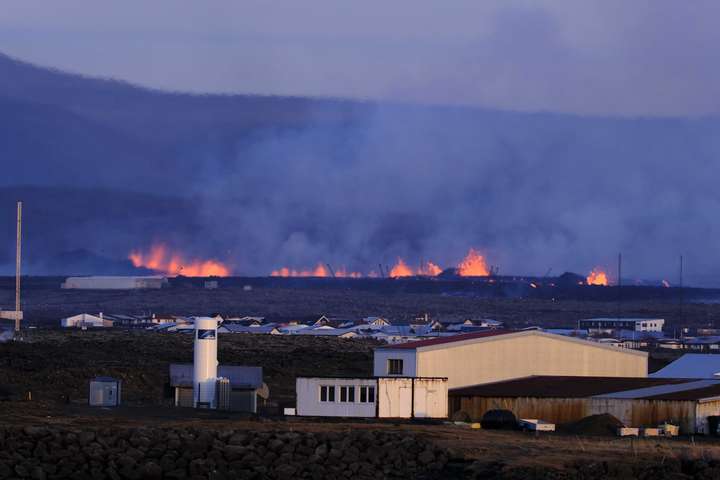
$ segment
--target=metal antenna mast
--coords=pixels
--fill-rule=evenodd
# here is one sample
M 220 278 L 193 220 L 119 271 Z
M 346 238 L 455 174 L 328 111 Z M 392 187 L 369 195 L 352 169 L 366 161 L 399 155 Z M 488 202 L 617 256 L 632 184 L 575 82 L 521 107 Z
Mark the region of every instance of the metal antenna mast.
M 20 332 L 20 322 L 21 310 L 20 306 L 21 298 L 21 259 L 22 237 L 22 201 L 17 201 L 17 227 L 16 250 L 16 284 L 15 307 L 15 331 Z

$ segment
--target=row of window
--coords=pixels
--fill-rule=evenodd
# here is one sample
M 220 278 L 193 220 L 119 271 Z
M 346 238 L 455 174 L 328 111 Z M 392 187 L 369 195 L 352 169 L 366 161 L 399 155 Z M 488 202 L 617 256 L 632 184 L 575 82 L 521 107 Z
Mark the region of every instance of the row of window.
M 354 403 L 356 402 L 356 386 L 339 386 L 339 402 L 344 403 Z M 357 389 L 359 391 L 358 400 L 361 403 L 375 403 L 375 386 L 359 386 Z M 320 387 L 320 402 L 336 402 L 336 386 L 332 385 L 324 385 Z

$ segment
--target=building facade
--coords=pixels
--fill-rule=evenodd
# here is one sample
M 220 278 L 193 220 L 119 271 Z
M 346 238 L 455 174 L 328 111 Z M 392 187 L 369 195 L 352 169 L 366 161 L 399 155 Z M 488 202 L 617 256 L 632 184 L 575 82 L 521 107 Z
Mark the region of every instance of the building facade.
M 447 398 L 447 378 L 414 378 L 400 377 L 387 378 L 297 377 L 296 382 L 296 413 L 301 416 L 387 418 L 446 418 L 448 413 Z
M 604 345 L 583 340 L 532 330 L 515 332 L 506 331 L 475 333 L 439 338 L 377 348 L 374 353 L 374 376 L 448 377 L 448 389 L 537 375 L 611 376 L 616 377 L 647 377 L 647 353 Z
M 680 426 L 680 432 L 685 434 L 710 433 L 710 417 L 720 416 L 720 380 L 706 380 L 645 378 L 589 377 L 552 377 L 538 376 L 450 390 L 450 415 L 461 411 L 475 421 L 480 420 L 487 411 L 497 409 L 509 410 L 518 418 L 534 418 L 558 424 L 571 423 L 591 415 L 611 414 L 628 427 L 656 427 L 665 422 Z
M 610 333 L 617 330 L 629 330 L 639 332 L 662 332 L 665 321 L 664 319 L 648 319 L 626 318 L 594 318 L 579 320 L 579 329 L 594 332 Z

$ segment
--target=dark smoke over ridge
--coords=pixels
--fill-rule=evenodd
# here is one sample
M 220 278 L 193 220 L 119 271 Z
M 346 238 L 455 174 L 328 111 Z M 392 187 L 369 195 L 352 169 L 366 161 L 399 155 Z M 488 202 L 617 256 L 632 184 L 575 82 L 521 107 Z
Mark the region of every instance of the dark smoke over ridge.
M 8 174 L 1 180 L 3 233 L 0 261 L 6 274 L 12 271 L 15 196 L 28 197 L 27 270 L 32 273 L 93 273 L 57 265 L 65 252 L 83 250 L 113 261 L 125 260 L 130 250 L 162 242 L 188 256 L 224 260 L 240 275 L 264 275 L 281 266 L 309 268 L 322 261 L 366 273 L 401 256 L 414 265 L 422 259 L 453 267 L 471 247 L 479 248 L 505 274 L 542 274 L 552 266 L 554 274 L 570 269 L 584 274 L 597 264 L 614 270 L 616 252 L 623 251 L 627 276 L 675 279 L 678 254 L 686 254 L 689 278 L 700 283 L 718 273 L 718 233 L 720 123 L 719 119 L 624 119 L 358 103 L 285 98 L 194 96 L 145 91 L 126 85 L 53 73 L 6 60 L 0 71 L 14 75 L 3 87 L 14 110 L 0 109 L 0 123 L 10 128 L 0 143 L 3 157 L 10 159 Z M 30 190 L 11 187 L 36 185 Z
M 269 134 L 238 150 L 229 175 L 214 183 L 204 212 L 208 219 L 219 212 L 212 205 L 230 204 L 219 217 L 224 225 L 233 225 L 256 250 L 244 263 L 252 271 L 268 271 L 267 259 L 274 259 L 274 265 L 311 266 L 320 260 L 365 269 L 400 256 L 412 260 L 431 259 L 445 266 L 455 265 L 471 245 L 481 248 L 506 273 L 542 274 L 549 268 L 585 271 L 597 264 L 613 267 L 616 252 L 625 251 L 628 270 L 637 275 L 669 277 L 675 273 L 677 255 L 691 251 L 697 259 L 718 257 L 718 248 L 706 241 L 720 233 L 711 213 L 719 204 L 712 164 L 719 150 L 711 132 L 718 132 L 718 121 L 585 119 L 541 114 L 531 115 L 465 111 L 410 110 L 379 107 L 361 123 L 343 128 L 314 128 L 306 131 Z

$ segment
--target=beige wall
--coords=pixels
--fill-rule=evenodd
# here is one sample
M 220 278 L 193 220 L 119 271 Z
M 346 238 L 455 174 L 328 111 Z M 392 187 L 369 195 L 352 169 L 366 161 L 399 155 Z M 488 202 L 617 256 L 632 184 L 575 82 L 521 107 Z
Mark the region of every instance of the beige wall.
M 478 339 L 417 349 L 417 377 L 447 377 L 449 389 L 535 375 L 647 377 L 647 355 L 640 352 L 597 345 L 592 342 L 571 339 L 535 331 Z
M 386 378 L 378 378 L 378 417 L 383 418 L 448 418 L 448 398 L 447 381 L 443 378 Z

